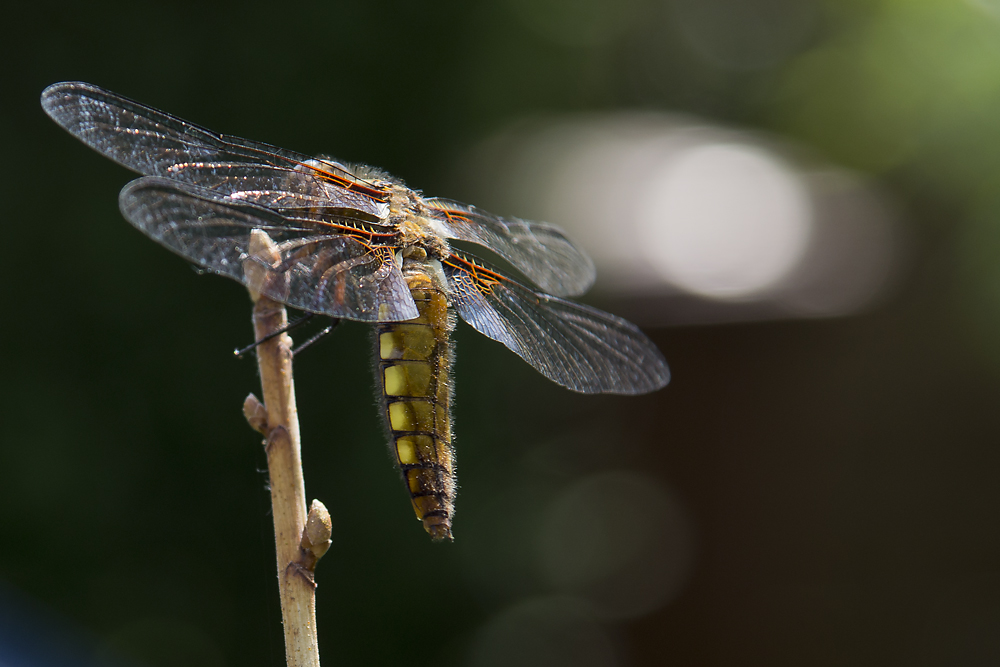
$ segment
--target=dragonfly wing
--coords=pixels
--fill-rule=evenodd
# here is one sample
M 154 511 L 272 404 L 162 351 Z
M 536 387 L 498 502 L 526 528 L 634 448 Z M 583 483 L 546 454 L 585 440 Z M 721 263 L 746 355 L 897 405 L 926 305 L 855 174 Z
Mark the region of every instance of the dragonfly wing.
M 501 218 L 472 207 L 444 199 L 426 199 L 424 201 L 444 227 L 448 238 L 471 242 L 488 248 L 510 263 L 546 293 L 564 296 L 583 294 L 595 281 L 595 268 L 590 258 L 573 244 L 557 226 L 512 218 Z
M 145 177 L 131 182 L 122 190 L 119 200 L 123 215 L 136 227 L 164 246 L 207 270 L 248 283 L 243 264 L 247 261 L 251 234 L 254 230 L 265 231 L 277 247 L 281 260 L 266 267 L 265 278 L 252 286 L 272 299 L 306 311 L 361 321 L 395 321 L 413 319 L 418 313 L 390 248 L 366 243 L 360 239 L 343 233 L 343 228 L 319 220 L 288 216 L 255 204 L 234 201 L 214 191 L 158 177 Z
M 479 332 L 502 343 L 551 380 L 572 390 L 587 393 L 643 394 L 661 388 L 668 383 L 670 375 L 665 359 L 653 343 L 633 324 L 603 311 L 534 291 L 483 266 L 453 254 L 443 265 L 451 291 L 451 301 L 461 318 Z
M 319 177 L 320 170 L 329 164 L 320 160 L 308 160 L 296 168 L 237 162 L 191 162 L 171 166 L 167 171 L 166 177 L 220 192 L 231 199 L 255 203 L 273 209 L 294 211 L 301 215 L 318 217 L 326 215 L 348 214 L 372 223 L 381 223 L 388 215 L 389 205 L 359 192 L 352 191 Z
M 286 206 L 308 207 L 317 197 L 335 207 L 354 209 L 379 219 L 388 215 L 387 197 L 382 188 L 361 181 L 348 168 L 333 160 L 318 160 L 302 154 L 266 144 L 220 134 L 99 87 L 81 82 L 53 84 L 42 92 L 41 103 L 46 113 L 62 127 L 92 148 L 122 165 L 141 174 L 161 176 L 210 188 L 220 181 L 236 187 L 243 178 L 243 199 L 267 205 L 272 191 L 279 191 Z M 260 200 L 254 200 L 254 192 L 262 192 Z

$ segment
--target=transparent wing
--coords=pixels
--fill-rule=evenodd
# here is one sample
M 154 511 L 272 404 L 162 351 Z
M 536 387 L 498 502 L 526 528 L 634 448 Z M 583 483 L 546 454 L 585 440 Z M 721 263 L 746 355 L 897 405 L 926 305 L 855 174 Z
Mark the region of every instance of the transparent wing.
M 389 205 L 362 193 L 350 190 L 330 180 L 330 172 L 326 171 L 332 163 L 323 160 L 309 159 L 293 168 L 256 163 L 224 162 L 191 162 L 174 165 L 168 168 L 165 177 L 216 191 L 235 200 L 251 202 L 275 209 L 293 211 L 303 216 L 320 217 L 327 215 L 348 215 L 374 223 L 383 223 L 389 212 Z
M 504 219 L 466 205 L 440 198 L 423 200 L 444 226 L 448 238 L 471 242 L 486 247 L 509 262 L 545 292 L 562 296 L 583 294 L 595 281 L 595 268 L 590 258 L 573 244 L 557 226 L 526 221 L 514 218 Z
M 280 260 L 265 269 L 263 277 L 255 280 L 251 286 L 272 299 L 306 311 L 361 321 L 395 321 L 416 318 L 418 313 L 390 248 L 377 243 L 377 235 L 358 230 L 352 237 L 350 224 L 286 216 L 255 204 L 236 202 L 214 191 L 158 177 L 145 177 L 131 182 L 122 190 L 119 200 L 122 213 L 133 225 L 158 242 L 197 265 L 248 285 L 249 279 L 244 270 L 252 230 L 262 230 L 277 244 Z
M 452 304 L 462 319 L 481 333 L 502 343 L 551 380 L 572 390 L 589 393 L 643 394 L 661 388 L 668 383 L 670 375 L 665 359 L 653 343 L 634 325 L 609 313 L 534 291 L 507 278 L 480 263 L 459 255 L 453 255 L 442 263 L 451 291 Z
M 335 161 L 314 159 L 294 151 L 217 133 L 96 86 L 78 81 L 53 84 L 43 91 L 40 102 L 47 114 L 61 126 L 89 146 L 122 165 L 144 175 L 160 176 L 209 188 L 217 188 L 236 198 L 265 205 L 308 209 L 317 205 L 357 211 L 374 219 L 383 219 L 389 214 L 385 187 L 362 181 L 347 167 Z

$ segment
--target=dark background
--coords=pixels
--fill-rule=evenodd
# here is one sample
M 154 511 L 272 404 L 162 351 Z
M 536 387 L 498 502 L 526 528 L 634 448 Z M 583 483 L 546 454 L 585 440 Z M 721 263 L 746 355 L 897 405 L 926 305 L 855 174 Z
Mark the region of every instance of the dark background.
M 483 137 L 512 119 L 529 114 L 632 109 L 679 111 L 787 137 L 839 165 L 871 175 L 896 202 L 909 239 L 908 261 L 894 291 L 865 313 L 834 320 L 786 321 L 648 330 L 670 361 L 674 379 L 665 391 L 639 398 L 579 397 L 553 385 L 464 325 L 457 332 L 457 426 L 461 485 L 455 545 L 432 545 L 413 518 L 387 455 L 374 403 L 367 327 L 350 323 L 296 362 L 308 494 L 334 510 L 335 546 L 318 567 L 320 653 L 328 665 L 466 665 L 478 633 L 510 600 L 479 593 L 467 574 L 473 533 L 488 534 L 491 503 L 527 476 L 560 485 L 574 473 L 558 466 L 536 470 L 539 447 L 611 433 L 634 448 L 602 450 L 595 462 L 561 445 L 555 453 L 583 467 L 638 469 L 659 479 L 685 509 L 695 549 L 683 585 L 664 607 L 605 626 L 622 665 L 985 665 L 1000 662 L 1000 542 L 997 535 L 1000 380 L 1000 13 L 992 0 L 819 0 L 568 2 L 404 3 L 120 3 L 96 1 L 69 5 L 32 3 L 4 16 L 0 99 L 2 255 L 0 501 L 0 645 L 13 664 L 274 665 L 283 660 L 263 452 L 239 411 L 245 394 L 258 388 L 253 362 L 232 360 L 230 349 L 251 341 L 250 304 L 239 284 L 197 274 L 121 220 L 116 196 L 131 174 L 80 145 L 42 114 L 37 98 L 45 85 L 64 80 L 87 80 L 223 132 L 380 166 L 429 193 L 465 199 L 452 165 Z M 786 45 L 760 62 L 736 63 L 716 56 L 743 43 Z M 510 541 L 527 540 L 534 505 L 513 501 L 505 513 L 526 532 L 509 531 Z M 717 48 L 707 55 L 680 25 L 709 26 Z

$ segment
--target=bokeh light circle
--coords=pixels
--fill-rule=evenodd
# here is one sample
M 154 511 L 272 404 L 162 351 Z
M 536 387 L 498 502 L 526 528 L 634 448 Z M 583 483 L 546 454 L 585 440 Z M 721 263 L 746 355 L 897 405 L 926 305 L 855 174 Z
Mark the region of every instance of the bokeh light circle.
M 694 554 L 693 536 L 687 516 L 678 502 L 658 480 L 641 473 L 630 471 L 610 471 L 589 476 L 567 487 L 552 501 L 543 518 L 539 538 L 539 558 L 542 579 L 555 590 L 589 600 L 604 618 L 623 619 L 638 617 L 655 610 L 674 597 L 687 579 Z
M 543 596 L 525 600 L 505 609 L 491 619 L 477 634 L 472 643 L 467 664 L 474 667 L 616 667 L 620 663 L 610 637 L 585 601 L 565 596 Z
M 721 299 L 747 298 L 772 286 L 793 269 L 805 253 L 812 221 L 812 213 L 808 193 L 796 174 L 768 153 L 750 145 L 732 143 L 697 146 L 670 156 L 650 174 L 636 211 L 638 237 L 644 240 L 637 249 L 669 281 L 693 293 Z

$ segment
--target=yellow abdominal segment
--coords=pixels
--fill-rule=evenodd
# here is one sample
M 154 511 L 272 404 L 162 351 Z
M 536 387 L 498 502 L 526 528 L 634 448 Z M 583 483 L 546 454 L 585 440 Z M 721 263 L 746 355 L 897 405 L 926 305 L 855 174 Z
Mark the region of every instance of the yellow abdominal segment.
M 453 356 L 449 336 L 454 324 L 440 276 L 431 260 L 404 259 L 403 273 L 419 312 L 418 318 L 404 322 L 386 322 L 378 324 L 376 345 L 379 357 L 379 372 L 384 409 L 396 458 L 403 475 L 417 517 L 434 540 L 451 539 L 451 524 L 456 487 L 453 450 L 451 442 L 451 392 L 450 372 Z

